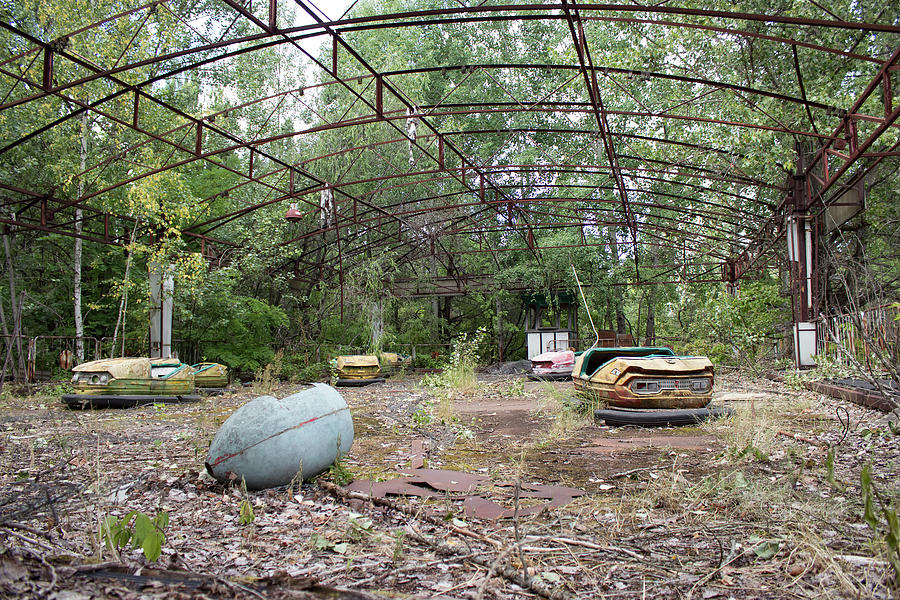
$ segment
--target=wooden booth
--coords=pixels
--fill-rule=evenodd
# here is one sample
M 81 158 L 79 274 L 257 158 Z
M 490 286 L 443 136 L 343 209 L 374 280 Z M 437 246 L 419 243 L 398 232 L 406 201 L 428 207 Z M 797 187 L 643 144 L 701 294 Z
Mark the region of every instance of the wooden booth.
M 547 293 L 532 293 L 523 295 L 526 318 L 525 328 L 528 359 L 548 351 L 563 350 L 575 345 L 578 326 L 578 307 L 575 294 L 568 291 L 555 291 Z

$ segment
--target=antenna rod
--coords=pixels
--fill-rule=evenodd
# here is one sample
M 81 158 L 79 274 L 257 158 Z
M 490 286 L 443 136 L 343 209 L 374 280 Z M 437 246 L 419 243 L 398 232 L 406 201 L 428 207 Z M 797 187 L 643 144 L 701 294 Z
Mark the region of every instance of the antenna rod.
M 597 347 L 599 343 L 599 334 L 596 329 L 593 322 L 578 276 L 573 263 L 571 265 L 580 294 L 590 323 L 593 330 L 596 336 L 595 341 L 591 348 Z

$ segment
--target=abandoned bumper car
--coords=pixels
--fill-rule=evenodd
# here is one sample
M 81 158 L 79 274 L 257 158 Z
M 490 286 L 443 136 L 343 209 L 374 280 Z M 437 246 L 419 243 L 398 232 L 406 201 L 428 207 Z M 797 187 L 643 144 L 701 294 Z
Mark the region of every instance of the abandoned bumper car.
M 595 419 L 604 421 L 609 425 L 681 425 L 698 423 L 709 418 L 728 415 L 731 411 L 726 408 L 710 408 L 714 375 L 712 363 L 706 356 L 676 356 L 671 349 L 664 347 L 630 347 L 626 348 L 592 348 L 577 357 L 571 375 L 577 391 L 604 402 L 611 408 L 595 410 Z
M 386 352 L 379 356 L 371 355 L 348 355 L 338 356 L 333 362 L 337 377 L 335 385 L 346 387 L 353 386 L 357 387 L 385 381 L 385 377 L 394 375 L 411 365 L 411 360 L 409 356 Z
M 335 368 L 338 377 L 334 385 L 348 387 L 357 387 L 386 381 L 381 375 L 381 367 L 377 356 L 371 355 L 344 355 L 336 357 Z
M 532 380 L 541 380 L 564 381 L 571 378 L 575 362 L 576 355 L 573 350 L 560 350 L 546 352 L 537 355 L 531 358 L 531 370 L 527 377 Z
M 61 396 L 61 400 L 73 409 L 96 408 L 126 408 L 145 404 L 187 402 L 196 401 L 201 398 L 195 394 L 195 373 L 191 366 L 171 358 L 115 358 L 87 362 L 73 368 L 73 379 L 74 393 Z
M 229 376 L 228 367 L 222 364 L 205 362 L 192 365 L 195 373 L 195 385 L 197 389 L 209 393 L 221 393 L 229 386 Z

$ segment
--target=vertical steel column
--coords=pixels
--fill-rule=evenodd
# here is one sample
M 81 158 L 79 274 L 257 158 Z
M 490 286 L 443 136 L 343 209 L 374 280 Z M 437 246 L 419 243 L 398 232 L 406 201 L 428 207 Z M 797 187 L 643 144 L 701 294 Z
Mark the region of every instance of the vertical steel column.
M 269 5 L 268 9 L 269 15 L 268 24 L 270 33 L 277 31 L 277 0 L 269 0 Z
M 810 202 L 810 180 L 802 175 L 792 177 L 791 207 L 787 219 L 787 246 L 790 270 L 793 316 L 793 339 L 795 364 L 799 367 L 808 367 L 815 366 L 815 356 L 817 344 L 817 331 L 813 318 L 813 269 L 816 251 L 813 241 L 813 225 L 808 209 Z
M 52 89 L 54 55 L 52 47 L 48 46 L 44 48 L 43 55 L 42 87 L 46 90 Z

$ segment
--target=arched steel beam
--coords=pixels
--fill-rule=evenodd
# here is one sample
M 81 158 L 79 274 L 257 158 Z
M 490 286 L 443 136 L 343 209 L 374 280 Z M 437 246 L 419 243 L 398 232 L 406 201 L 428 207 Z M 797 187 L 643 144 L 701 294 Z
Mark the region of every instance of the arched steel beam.
M 223 216 L 210 219 L 191 228 L 193 231 L 208 225 L 219 225 L 222 221 L 231 220 L 237 216 L 241 216 L 269 205 L 288 200 L 297 196 L 284 195 L 279 197 L 238 210 Z M 340 182 L 336 187 L 360 185 L 366 183 L 381 182 L 393 179 L 405 179 L 411 176 L 420 177 L 426 175 L 439 175 L 443 171 L 437 170 L 383 176 L 355 181 Z M 389 211 L 395 215 L 409 216 L 433 210 L 433 207 L 398 213 L 397 209 L 408 204 L 416 204 L 433 198 L 426 197 L 413 199 L 405 202 L 381 205 L 378 214 L 382 211 Z M 442 206 L 441 209 L 450 210 L 480 206 L 488 203 L 503 206 L 512 202 L 522 203 L 520 199 L 512 200 L 483 201 Z M 357 198 L 363 198 L 372 193 L 380 193 L 384 191 L 421 184 L 422 180 L 418 179 L 411 182 L 406 182 L 393 186 L 366 193 L 356 194 Z M 676 186 L 687 185 L 697 188 L 697 185 L 655 178 L 650 178 L 663 183 Z M 701 200 L 702 204 L 709 206 L 716 206 L 723 209 L 735 211 L 733 207 Z M 445 197 L 468 194 L 467 190 L 448 193 Z M 573 187 L 579 187 L 595 189 L 604 187 L 593 184 L 593 186 L 577 184 Z M 654 192 L 634 187 L 634 191 L 652 195 Z M 759 202 L 754 199 L 730 194 L 736 197 L 751 202 Z M 448 176 L 433 177 L 429 180 L 452 179 Z M 497 167 L 509 172 L 510 164 Z M 752 217 L 751 213 L 738 210 L 737 213 Z M 553 187 L 565 188 L 574 186 L 553 184 Z M 544 168 L 552 168 L 559 169 L 559 165 L 545 165 Z M 208 234 L 215 227 L 203 231 Z M 707 190 L 711 193 L 720 193 L 716 190 Z M 367 221 L 357 219 L 357 223 L 363 223 Z M 490 167 L 486 171 L 493 171 L 494 167 Z M 644 178 L 638 174 L 635 179 Z M 685 195 L 678 198 L 688 199 Z M 512 167 L 521 167 L 521 165 L 512 165 Z M 581 201 L 590 202 L 589 198 Z M 365 211 L 358 216 L 365 216 Z M 508 187 L 501 184 L 497 184 L 501 187 Z M 552 187 L 545 184 L 543 187 Z M 569 167 L 574 165 L 565 165 Z
M 369 29 L 411 26 L 425 26 L 446 23 L 466 23 L 514 20 L 562 20 L 564 16 L 540 12 L 562 9 L 562 4 L 551 5 L 500 5 L 427 10 L 346 19 L 290 28 L 264 28 L 264 33 L 233 38 L 162 56 L 121 66 L 118 70 L 123 71 L 192 54 L 274 37 L 296 40 L 324 35 L 326 26 L 334 28 L 340 33 Z M 866 31 L 900 33 L 900 27 L 885 24 L 816 19 L 794 19 L 781 16 L 692 9 L 671 9 L 665 12 L 657 7 L 646 7 L 586 4 L 581 6 L 585 10 L 592 11 L 657 14 L 662 13 L 724 18 L 740 21 L 764 21 L 808 27 L 824 27 Z M 639 19 L 627 17 L 593 17 L 588 15 L 582 18 L 587 21 L 593 20 L 660 25 L 668 27 L 682 27 L 776 42 L 795 47 L 803 47 L 822 52 L 833 53 L 857 60 L 872 61 L 878 60 L 867 56 L 789 38 L 764 35 L 758 32 L 693 23 Z M 54 42 L 45 42 L 5 22 L 0 25 L 39 47 L 43 48 Z M 145 5 L 76 30 L 76 34 L 141 10 L 150 5 Z M 515 12 L 512 16 L 492 14 L 486 17 L 459 16 L 459 14 Z M 422 18 L 443 15 L 447 18 L 438 20 Z

